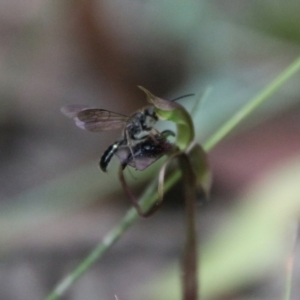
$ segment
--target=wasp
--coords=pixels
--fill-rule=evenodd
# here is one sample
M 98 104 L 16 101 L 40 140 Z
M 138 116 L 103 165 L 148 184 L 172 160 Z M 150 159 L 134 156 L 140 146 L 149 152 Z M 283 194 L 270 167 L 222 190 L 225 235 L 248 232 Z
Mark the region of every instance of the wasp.
M 93 132 L 99 132 L 108 130 L 121 129 L 123 130 L 122 139 L 115 142 L 106 149 L 101 157 L 99 164 L 102 171 L 106 172 L 109 164 L 112 158 L 122 146 L 124 149 L 123 153 L 127 155 L 121 154 L 118 157 L 122 157 L 121 162 L 123 161 L 127 165 L 135 166 L 137 169 L 141 169 L 134 165 L 135 157 L 149 156 L 152 148 L 153 155 L 155 151 L 159 152 L 159 147 L 155 147 L 155 145 L 164 144 L 160 138 L 160 135 L 154 126 L 158 119 L 153 107 L 146 107 L 140 111 L 136 112 L 129 117 L 121 114 L 102 109 L 95 108 L 91 108 L 81 105 L 68 105 L 61 108 L 61 112 L 68 117 L 72 118 L 79 128 Z M 165 135 L 170 135 L 170 131 Z
M 166 139 L 170 136 L 175 136 L 174 132 L 170 130 L 165 130 L 160 133 L 153 136 L 150 135 L 146 137 L 131 148 L 127 147 L 120 147 L 115 154 L 119 159 L 121 163 L 121 167 L 124 171 L 127 165 L 134 167 L 137 170 L 141 171 L 145 169 L 157 160 L 163 155 L 168 154 L 176 149 L 176 147 Z

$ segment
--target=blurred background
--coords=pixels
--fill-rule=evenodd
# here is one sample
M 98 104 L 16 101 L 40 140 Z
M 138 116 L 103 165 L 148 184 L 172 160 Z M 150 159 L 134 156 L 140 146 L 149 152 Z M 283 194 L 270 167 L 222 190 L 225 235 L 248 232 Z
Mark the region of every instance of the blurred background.
M 188 109 L 209 89 L 209 93 L 197 111 L 193 114 L 198 141 L 203 143 L 235 112 L 257 94 L 300 54 L 300 5 L 299 1 L 257 0 L 209 0 L 174 1 L 114 0 L 40 1 L 2 0 L 0 6 L 0 183 L 0 243 L 1 247 L 0 282 L 0 299 L 9 300 L 43 299 L 95 246 L 109 229 L 118 222 L 130 206 L 117 179 L 118 162 L 114 159 L 107 174 L 101 173 L 98 167 L 99 158 L 105 149 L 121 136 L 119 131 L 94 134 L 78 129 L 73 122 L 60 113 L 60 107 L 67 104 L 85 104 L 128 115 L 147 104 L 145 97 L 137 88 L 137 84 L 144 86 L 158 96 L 170 99 L 189 93 L 195 93 L 195 97 L 180 100 Z M 300 76 L 296 75 L 261 107 L 238 127 L 233 134 L 209 153 L 214 176 L 213 195 L 209 203 L 199 207 L 199 234 L 203 247 L 203 263 L 207 260 L 205 247 L 212 249 L 211 237 L 216 235 L 223 239 L 222 230 L 233 217 L 241 220 L 239 206 L 257 200 L 250 197 L 253 187 L 262 182 L 279 166 L 299 157 L 300 141 Z M 167 289 L 163 282 L 169 275 L 164 273 L 172 266 L 178 264 L 184 241 L 183 208 L 180 183 L 168 193 L 163 209 L 152 218 L 138 221 L 95 267 L 77 282 L 62 299 L 115 299 L 142 299 L 153 299 L 154 279 L 160 278 L 160 297 L 166 300 Z M 259 260 L 251 278 L 245 265 L 233 280 L 233 284 L 217 285 L 216 278 L 211 279 L 210 284 L 218 286 L 222 290 L 211 289 L 204 299 L 282 299 L 285 287 L 284 264 L 292 237 L 298 235 L 285 230 L 290 222 L 299 216 L 299 203 L 289 213 L 275 235 L 281 237 L 276 245 L 272 244 L 260 260 L 267 262 L 261 270 Z M 156 176 L 158 164 L 146 172 L 127 174 L 136 193 L 141 192 L 149 181 Z M 300 260 L 296 256 L 292 299 L 299 299 Z M 266 181 L 266 190 L 276 193 L 281 184 Z M 210 267 L 227 279 L 232 269 L 229 264 L 222 274 L 218 270 L 219 264 Z M 232 248 L 239 253 L 239 245 L 250 238 L 245 232 Z M 223 247 L 214 247 L 214 255 L 226 261 Z M 266 241 L 268 235 L 255 237 L 255 232 L 250 235 L 255 244 Z M 300 192 L 296 183 L 293 190 L 297 196 Z M 248 221 L 255 225 L 256 219 L 252 215 Z M 275 253 L 279 254 L 270 261 L 266 258 Z M 279 199 L 284 207 L 287 199 Z M 172 276 L 180 276 L 174 270 Z M 236 278 L 245 278 L 242 283 Z

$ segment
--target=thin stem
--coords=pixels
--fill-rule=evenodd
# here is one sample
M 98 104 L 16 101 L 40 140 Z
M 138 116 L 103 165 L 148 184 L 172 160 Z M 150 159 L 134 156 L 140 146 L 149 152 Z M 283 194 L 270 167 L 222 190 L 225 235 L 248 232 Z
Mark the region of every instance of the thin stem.
M 96 247 L 78 266 L 75 270 L 65 277 L 61 282 L 55 289 L 45 300 L 54 300 L 59 299 L 70 286 L 90 268 L 119 238 L 133 223 L 138 217 L 137 211 L 134 209 L 130 209 L 123 218 L 119 224 L 106 235 L 103 239 Z
M 250 101 L 236 113 L 224 124 L 220 128 L 204 145 L 205 150 L 210 150 L 223 139 L 244 119 L 249 115 L 262 104 L 272 95 L 288 80 L 297 72 L 299 71 L 300 67 L 300 57 L 299 57 L 267 86 L 265 89 Z
M 112 230 L 107 233 L 103 239 L 89 255 L 89 256 L 80 263 L 79 266 L 64 279 L 58 285 L 54 290 L 45 300 L 56 300 L 60 298 L 72 284 L 86 272 L 120 237 L 138 218 L 138 212 L 133 208 L 131 208 L 124 217 Z M 270 84 L 259 94 L 255 97 L 239 111 L 214 134 L 204 145 L 204 149 L 208 152 L 210 150 L 231 132 L 242 120 L 248 116 L 273 94 L 273 93 L 289 79 L 300 69 L 300 56 Z M 157 186 L 155 179 L 140 198 L 140 204 L 144 211 L 149 209 L 157 200 L 156 186 Z M 165 191 L 169 190 L 180 178 L 180 172 L 179 170 L 166 179 L 165 186 Z
M 182 264 L 182 284 L 183 300 L 197 300 L 199 292 L 198 281 L 198 271 L 199 267 L 198 262 L 197 241 L 196 224 L 196 192 L 195 194 L 196 186 L 196 178 L 194 173 L 192 169 L 190 161 L 187 155 L 184 152 L 179 158 L 180 169 L 182 170 L 183 185 L 184 189 L 185 207 L 185 221 L 186 229 L 185 238 L 186 238 Z

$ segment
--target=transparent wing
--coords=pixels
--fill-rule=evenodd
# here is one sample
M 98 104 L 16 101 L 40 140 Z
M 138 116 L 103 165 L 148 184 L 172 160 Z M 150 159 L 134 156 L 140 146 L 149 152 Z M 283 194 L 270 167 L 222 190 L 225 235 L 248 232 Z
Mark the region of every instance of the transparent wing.
M 75 118 L 79 112 L 84 110 L 91 109 L 91 107 L 85 105 L 75 104 L 70 104 L 72 105 L 67 105 L 60 108 L 61 112 L 66 116 L 70 118 Z
M 62 108 L 61 112 L 68 117 L 73 118 L 76 124 L 79 128 L 94 132 L 101 131 L 117 129 L 124 127 L 129 117 L 123 115 L 102 109 L 90 108 L 86 106 L 82 105 L 69 105 Z

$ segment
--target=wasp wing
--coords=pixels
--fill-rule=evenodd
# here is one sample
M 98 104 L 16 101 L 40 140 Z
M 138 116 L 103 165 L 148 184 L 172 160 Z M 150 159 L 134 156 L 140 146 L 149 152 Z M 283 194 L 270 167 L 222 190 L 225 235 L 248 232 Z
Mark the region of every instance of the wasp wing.
M 102 109 L 92 108 L 82 105 L 68 105 L 61 108 L 61 112 L 68 117 L 73 118 L 76 124 L 79 128 L 94 132 L 109 130 L 118 129 L 124 127 L 129 117 L 123 115 Z
M 91 109 L 92 108 L 86 105 L 74 104 L 70 104 L 72 105 L 67 105 L 60 108 L 61 112 L 66 116 L 70 118 L 75 118 L 79 112 L 89 109 Z

